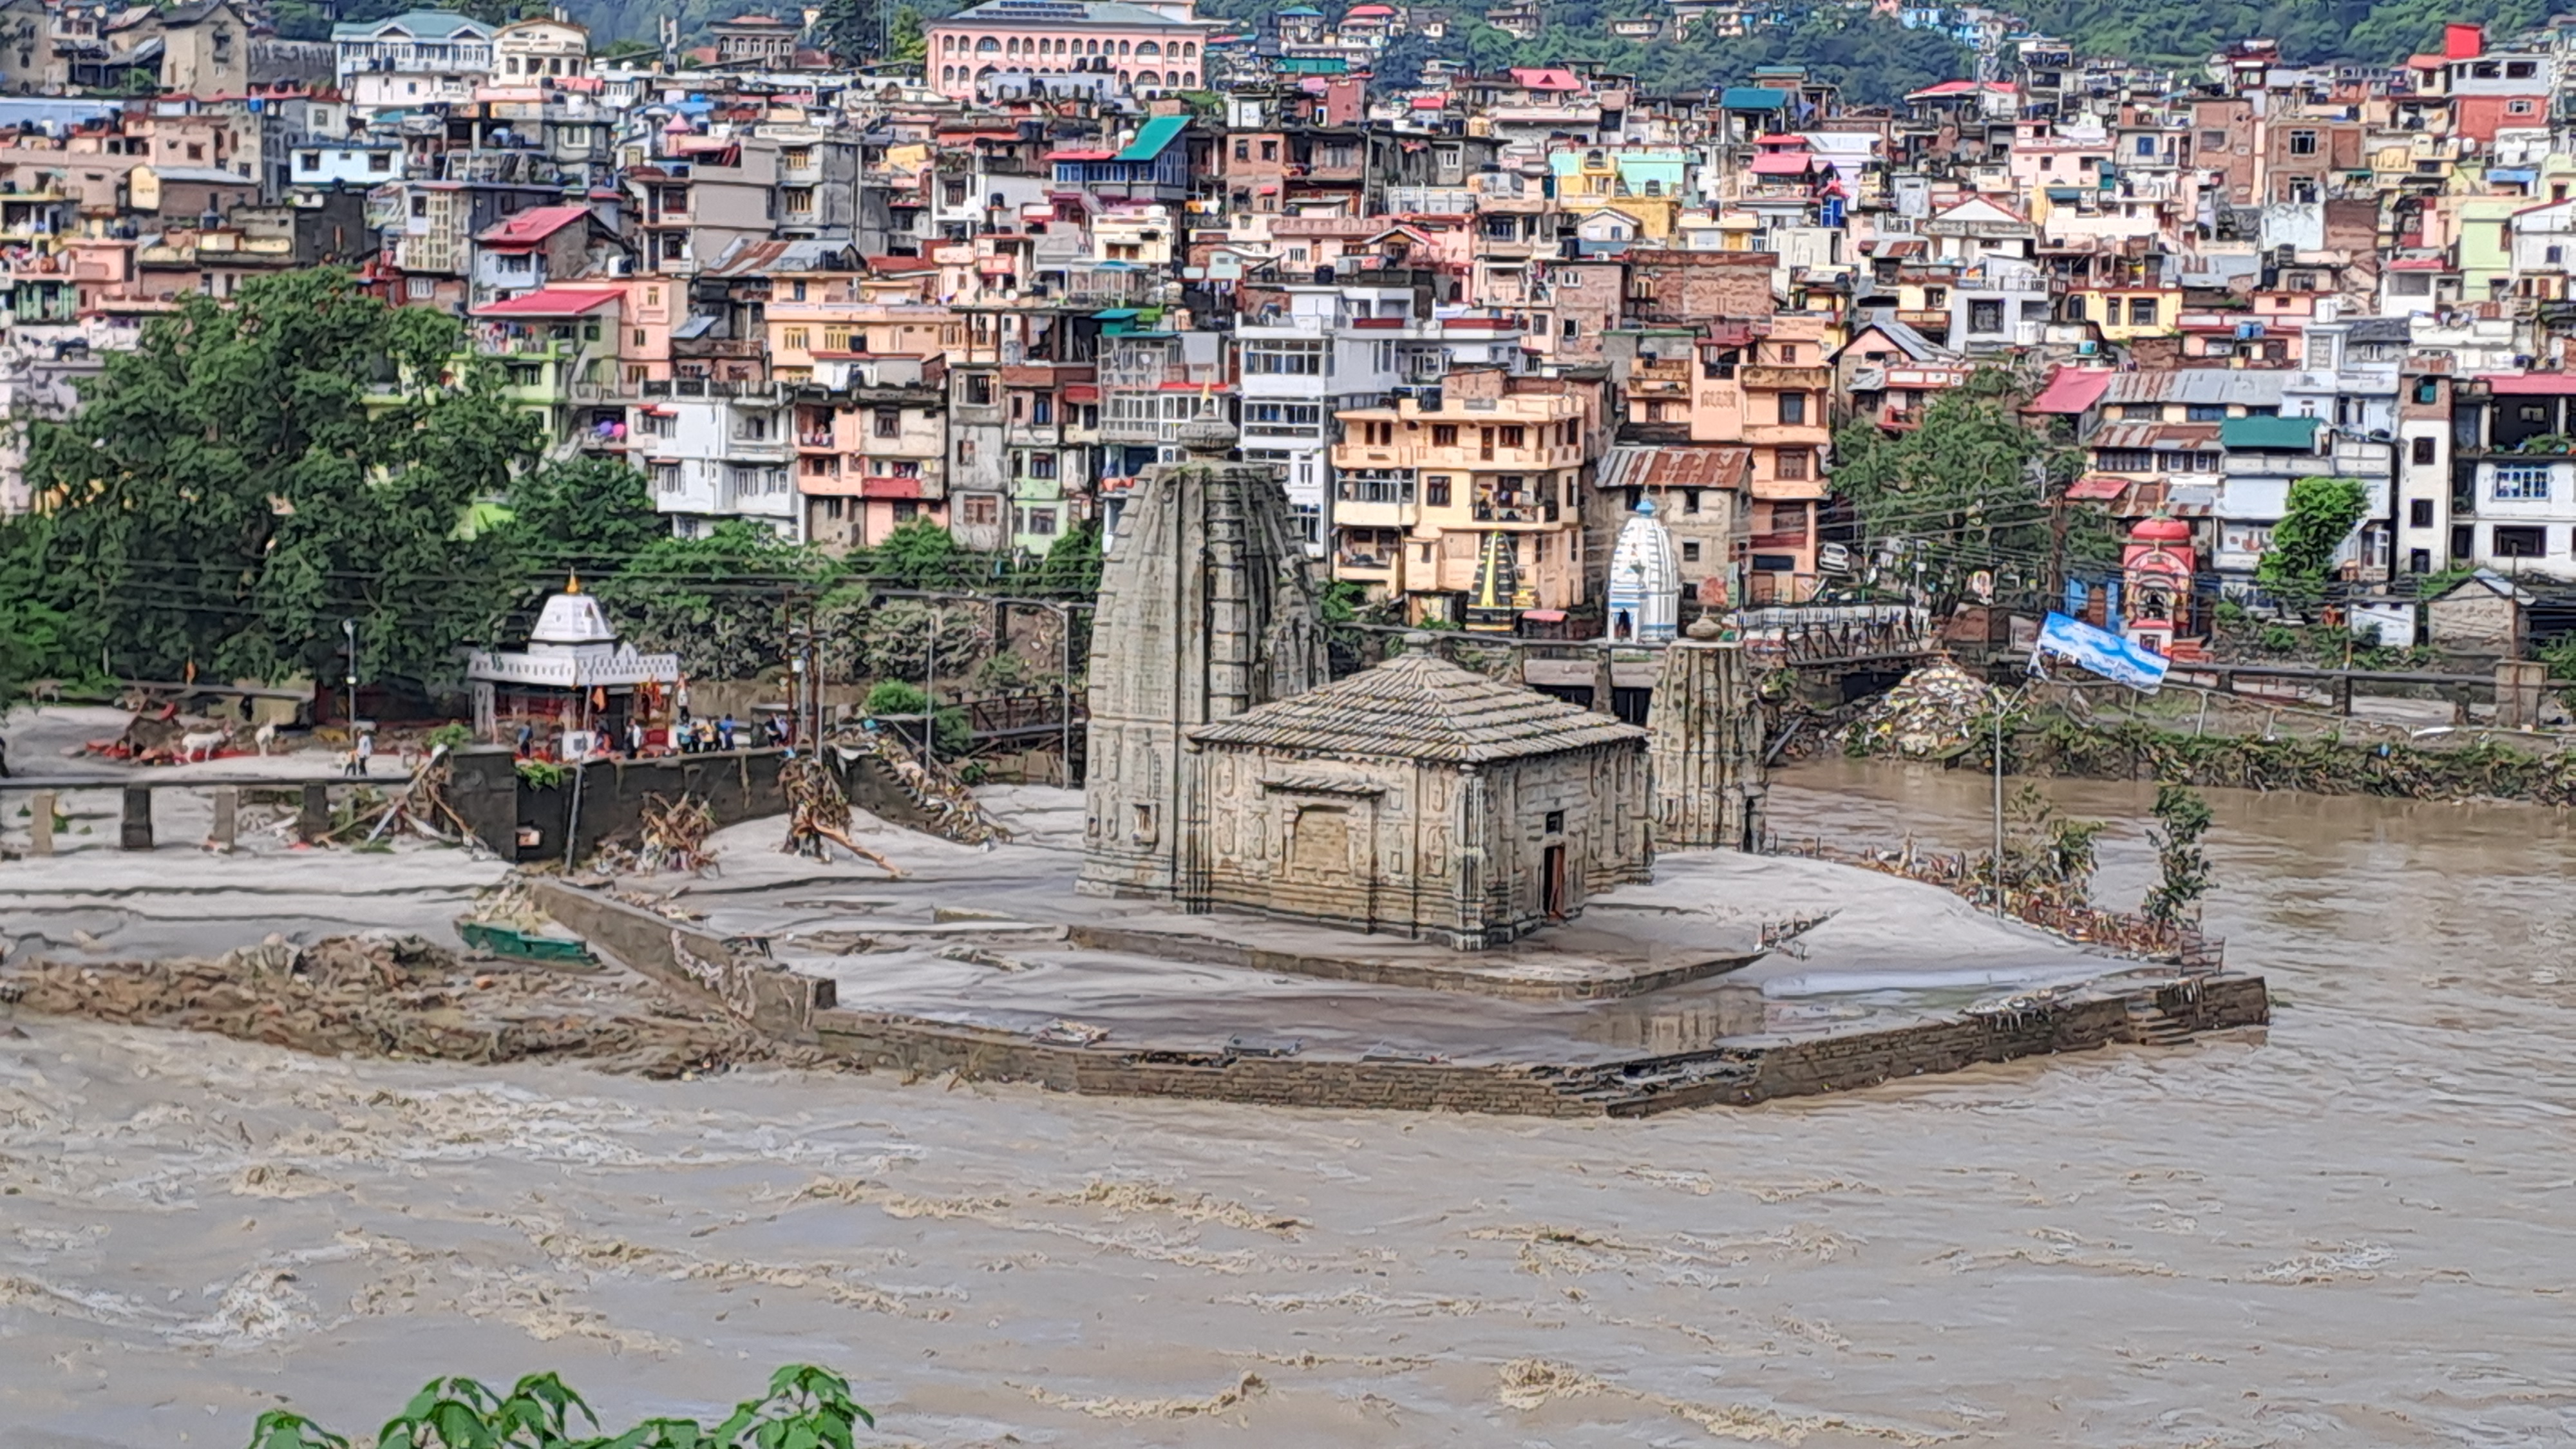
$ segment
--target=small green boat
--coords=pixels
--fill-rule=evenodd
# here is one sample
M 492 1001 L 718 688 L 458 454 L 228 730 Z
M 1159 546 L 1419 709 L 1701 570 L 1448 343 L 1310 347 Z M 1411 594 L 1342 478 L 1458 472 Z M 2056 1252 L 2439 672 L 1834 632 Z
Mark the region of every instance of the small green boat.
M 468 945 L 500 957 L 552 964 L 597 966 L 598 962 L 585 943 L 577 939 L 534 935 L 497 923 L 473 921 L 458 922 L 459 934 Z

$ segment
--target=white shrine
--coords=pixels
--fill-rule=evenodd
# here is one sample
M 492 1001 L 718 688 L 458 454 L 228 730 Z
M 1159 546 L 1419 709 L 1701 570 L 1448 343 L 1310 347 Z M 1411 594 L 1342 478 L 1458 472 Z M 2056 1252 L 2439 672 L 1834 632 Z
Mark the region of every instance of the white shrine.
M 1682 584 L 1675 549 L 1667 529 L 1655 518 L 1655 503 L 1642 500 L 1617 537 L 1609 568 L 1607 584 L 1607 638 L 1611 640 L 1671 641 L 1676 635 Z
M 621 640 L 594 596 L 582 593 L 577 577 L 545 604 L 523 652 L 472 652 L 465 675 L 472 685 L 476 734 L 495 743 L 524 724 L 562 755 L 578 758 L 594 738 L 618 739 L 631 719 L 659 734 L 682 682 L 676 653 L 643 654 Z

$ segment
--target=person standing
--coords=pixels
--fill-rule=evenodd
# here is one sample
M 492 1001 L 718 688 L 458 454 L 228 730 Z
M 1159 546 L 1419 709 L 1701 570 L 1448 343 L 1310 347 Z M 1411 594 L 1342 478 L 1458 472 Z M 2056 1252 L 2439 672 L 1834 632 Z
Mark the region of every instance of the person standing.
M 721 717 L 717 727 L 718 733 L 718 749 L 723 752 L 732 752 L 735 748 L 736 724 L 728 711 Z
M 643 751 L 645 740 L 645 732 L 640 720 L 630 719 L 626 728 L 626 756 L 630 761 L 639 759 Z
M 369 776 L 374 744 L 371 731 L 361 728 L 356 734 L 350 756 L 347 774 L 351 778 L 363 779 Z

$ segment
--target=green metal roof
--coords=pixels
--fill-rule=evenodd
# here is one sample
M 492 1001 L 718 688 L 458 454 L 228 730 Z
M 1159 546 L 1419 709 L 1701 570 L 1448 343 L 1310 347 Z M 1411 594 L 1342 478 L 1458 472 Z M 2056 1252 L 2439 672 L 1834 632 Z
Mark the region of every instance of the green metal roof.
M 1185 116 L 1157 116 L 1148 120 L 1139 131 L 1134 141 L 1113 158 L 1120 161 L 1150 161 L 1156 159 L 1187 126 L 1189 118 Z
M 2226 449 L 2264 449 L 2313 451 L 2319 419 L 2311 417 L 2256 417 L 2225 418 L 2221 423 L 2220 444 Z

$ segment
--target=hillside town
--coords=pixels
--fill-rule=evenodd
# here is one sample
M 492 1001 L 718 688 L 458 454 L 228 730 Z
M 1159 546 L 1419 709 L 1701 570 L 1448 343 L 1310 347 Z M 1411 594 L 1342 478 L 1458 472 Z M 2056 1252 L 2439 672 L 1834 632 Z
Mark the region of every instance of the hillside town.
M 2408 600 L 2478 569 L 2529 583 L 2576 579 L 2576 370 L 2565 369 L 2576 224 L 2576 26 L 2508 36 L 2453 24 L 2437 50 L 2373 66 L 2288 64 L 2265 40 L 2236 41 L 2192 73 L 2084 56 L 1981 11 L 1905 8 L 1902 20 L 1971 40 L 1983 71 L 1864 108 L 1794 67 L 1703 94 L 1657 95 L 1584 64 L 1476 72 L 1435 58 L 1401 89 L 1371 70 L 1416 24 L 1402 6 L 1286 7 L 1255 26 L 1199 18 L 1188 0 L 988 0 L 923 28 L 918 66 L 843 64 L 795 19 L 748 13 L 711 25 L 704 45 L 605 59 L 578 24 L 421 11 L 336 26 L 328 43 L 278 40 L 235 0 L 140 12 L 17 0 L 18 47 L 0 50 L 1 407 L 17 422 L 69 414 L 84 380 L 192 293 L 225 298 L 259 275 L 336 264 L 388 303 L 449 313 L 560 456 L 623 461 L 677 537 L 737 519 L 839 553 L 926 520 L 974 552 L 1037 557 L 1084 524 L 1113 525 L 1142 467 L 1176 459 L 1184 425 L 1217 416 L 1240 428 L 1240 457 L 1277 466 L 1307 551 L 1329 578 L 1408 622 L 1523 634 L 1602 633 L 1616 536 L 1649 503 L 1696 608 L 1781 606 L 1899 586 L 1946 597 L 2044 601 L 2185 650 L 2222 603 L 2263 606 L 2258 566 L 2302 476 L 2358 479 L 2365 502 L 2334 562 L 2338 585 L 2416 643 Z M 1895 439 L 1987 376 L 2066 460 L 2023 490 L 2064 531 L 2080 512 L 2168 575 L 2143 580 L 2116 557 L 1949 549 L 1927 581 L 1914 530 L 1865 519 L 1835 481 L 1857 425 Z M 0 459 L 0 509 L 39 509 L 13 452 Z M 1656 25 L 1744 25 L 1726 6 L 1675 5 Z
M 2576 821 L 2576 11 L 2576 0 L 2168 0 L 1778 0 L 817 0 L 462 0 L 454 13 L 383 0 L 0 0 L 0 1422 L 7 1445 L 397 1446 L 1307 1444 L 2558 1442 L 2567 1432 L 2565 1281 Z

